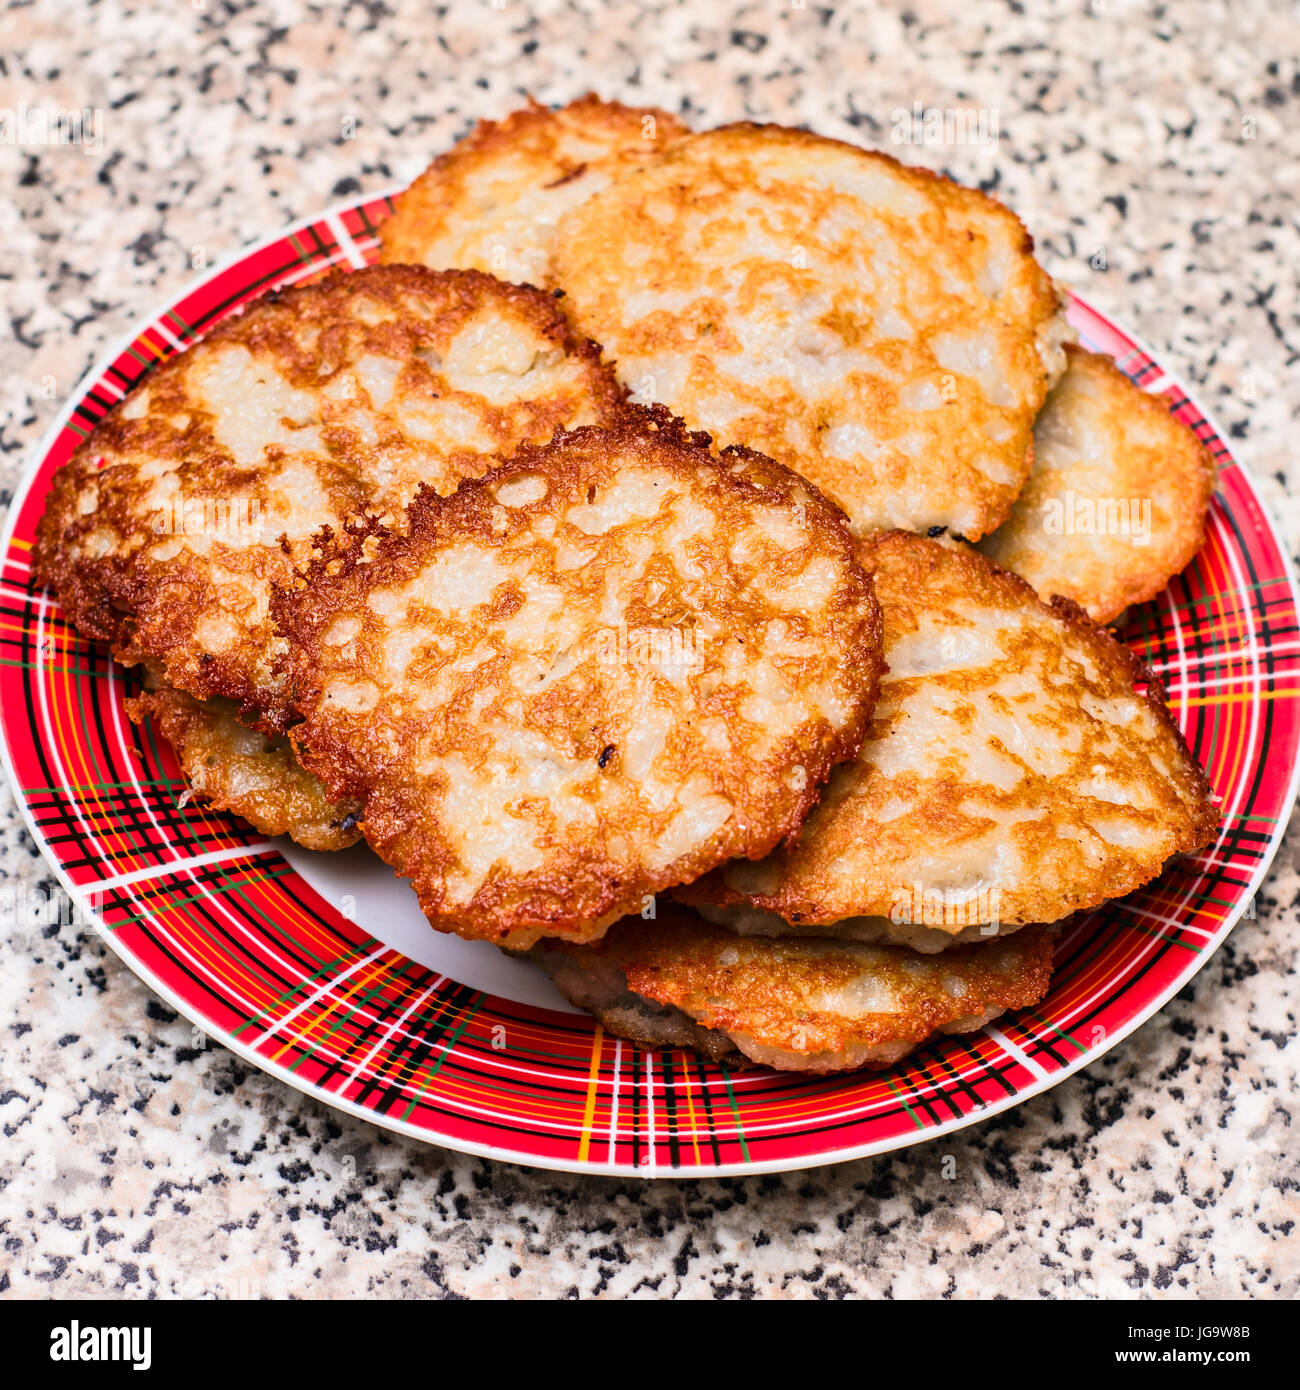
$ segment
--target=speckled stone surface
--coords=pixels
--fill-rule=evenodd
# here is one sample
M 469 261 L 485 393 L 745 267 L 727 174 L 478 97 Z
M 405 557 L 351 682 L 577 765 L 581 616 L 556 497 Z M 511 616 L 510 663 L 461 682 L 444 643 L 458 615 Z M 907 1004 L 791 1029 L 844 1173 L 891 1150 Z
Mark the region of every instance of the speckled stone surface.
M 1291 447 L 1300 410 L 1298 164 L 1285 136 L 1300 116 L 1300 23 L 1293 8 L 1262 4 L 913 0 L 906 5 L 600 3 L 378 0 L 343 7 L 220 0 L 142 4 L 41 0 L 4 9 L 0 104 L 103 107 L 103 150 L 0 148 L 0 282 L 8 331 L 0 341 L 0 502 L 75 380 L 129 324 L 186 283 L 197 247 L 209 263 L 334 199 L 408 179 L 479 116 L 503 114 L 525 90 L 561 102 L 595 85 L 606 96 L 660 104 L 704 123 L 745 116 L 811 125 L 826 134 L 888 146 L 895 108 L 977 105 L 998 113 L 997 147 L 921 146 L 901 153 L 998 192 L 1030 224 L 1048 268 L 1140 333 L 1216 414 L 1297 548 L 1300 530 Z M 244 1296 L 1145 1297 L 1300 1293 L 1296 1003 L 1300 838 L 1293 826 L 1258 909 L 1176 1002 L 1101 1060 L 1046 1095 L 949 1139 L 887 1157 L 780 1177 L 649 1183 L 540 1174 L 421 1146 L 339 1116 L 201 1041 L 84 930 L 6 926 L 0 974 L 0 1293 L 33 1298 L 80 1294 Z M 0 874 L 46 890 L 51 882 L 5 791 L 0 791 Z

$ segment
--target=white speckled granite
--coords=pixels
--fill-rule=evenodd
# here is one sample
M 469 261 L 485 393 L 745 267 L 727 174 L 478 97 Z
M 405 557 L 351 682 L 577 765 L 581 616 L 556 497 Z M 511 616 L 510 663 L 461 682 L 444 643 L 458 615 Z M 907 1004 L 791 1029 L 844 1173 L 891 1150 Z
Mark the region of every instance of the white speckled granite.
M 680 109 L 706 123 L 743 116 L 807 123 L 830 135 L 887 143 L 895 107 L 980 105 L 998 110 L 998 148 L 926 147 L 905 152 L 1002 195 L 1030 224 L 1049 268 L 1141 333 L 1217 415 L 1297 546 L 1300 530 L 1289 448 L 1300 412 L 1297 197 L 1300 168 L 1284 137 L 1300 110 L 1300 20 L 1283 5 L 1118 0 L 915 0 L 902 6 L 669 3 L 379 0 L 333 5 L 42 0 L 5 9 L 0 105 L 104 106 L 104 151 L 0 149 L 0 279 L 10 332 L 0 343 L 0 487 L 10 488 L 60 399 L 83 369 L 138 316 L 186 283 L 195 246 L 211 261 L 335 198 L 409 178 L 478 116 L 504 113 L 526 89 L 551 102 L 586 91 Z M 1164 1013 L 1079 1076 L 1009 1114 L 901 1155 L 782 1177 L 649 1184 L 533 1173 L 420 1146 L 336 1115 L 195 1038 L 94 938 L 74 929 L 8 929 L 0 966 L 0 1291 L 14 1296 L 222 1294 L 436 1296 L 1172 1296 L 1300 1293 L 1295 972 L 1300 836 L 1293 827 L 1259 911 Z M 49 876 L 0 790 L 0 874 L 48 888 Z

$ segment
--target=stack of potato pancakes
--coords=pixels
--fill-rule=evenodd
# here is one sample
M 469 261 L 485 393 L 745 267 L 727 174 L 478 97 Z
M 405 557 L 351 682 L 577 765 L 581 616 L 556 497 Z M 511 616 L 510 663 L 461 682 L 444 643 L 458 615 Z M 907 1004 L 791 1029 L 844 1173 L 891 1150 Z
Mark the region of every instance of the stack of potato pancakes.
M 1017 217 L 985 195 L 883 156 L 798 130 L 746 124 L 693 133 L 664 111 L 628 109 L 590 96 L 556 112 L 534 105 L 475 130 L 418 178 L 382 231 L 381 264 L 259 299 L 143 379 L 57 474 L 38 539 L 38 568 L 80 630 L 144 673 L 131 717 L 158 721 L 197 797 L 318 850 L 364 841 L 414 887 L 432 928 L 530 953 L 565 995 L 621 1037 L 814 1073 L 891 1064 L 933 1033 L 972 1031 L 1048 991 L 1055 923 L 1137 888 L 1217 836 L 1215 799 L 1148 673 L 1102 625 L 1159 592 L 1202 546 L 1215 470 L 1195 438 L 1106 361 L 1073 347 L 1057 292 Z M 1070 524 L 1118 499 L 1137 510 L 1127 526 Z

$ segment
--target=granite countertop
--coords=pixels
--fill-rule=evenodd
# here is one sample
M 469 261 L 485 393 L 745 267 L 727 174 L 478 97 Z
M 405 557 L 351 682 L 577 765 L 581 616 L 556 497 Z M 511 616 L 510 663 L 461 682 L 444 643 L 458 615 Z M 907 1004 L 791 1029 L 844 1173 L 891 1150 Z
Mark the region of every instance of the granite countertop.
M 1300 111 L 1300 20 L 1286 7 L 1117 0 L 914 0 L 902 7 L 569 0 L 255 4 L 45 0 L 6 6 L 0 104 L 103 108 L 102 149 L 0 147 L 0 276 L 10 331 L 0 343 L 0 503 L 79 375 L 139 316 L 185 285 L 199 247 L 208 263 L 336 199 L 408 179 L 479 116 L 504 114 L 526 89 L 548 103 L 587 91 L 681 111 L 705 124 L 743 117 L 809 124 L 825 134 L 888 146 L 895 108 L 974 105 L 998 114 L 998 146 L 920 146 L 902 153 L 997 192 L 1029 223 L 1048 269 L 1139 332 L 1215 413 L 1297 550 L 1300 530 L 1288 444 L 1300 414 L 1298 164 L 1284 137 Z M 1293 824 L 1257 909 L 1176 1001 L 1105 1057 L 1045 1095 L 950 1137 L 889 1156 L 784 1176 L 647 1183 L 538 1173 L 420 1145 L 336 1114 L 202 1041 L 86 931 L 10 926 L 0 968 L 0 1291 L 12 1295 L 755 1296 L 1183 1296 L 1299 1293 L 1296 1004 L 1300 836 Z M 0 787 L 0 876 L 49 890 L 50 876 Z

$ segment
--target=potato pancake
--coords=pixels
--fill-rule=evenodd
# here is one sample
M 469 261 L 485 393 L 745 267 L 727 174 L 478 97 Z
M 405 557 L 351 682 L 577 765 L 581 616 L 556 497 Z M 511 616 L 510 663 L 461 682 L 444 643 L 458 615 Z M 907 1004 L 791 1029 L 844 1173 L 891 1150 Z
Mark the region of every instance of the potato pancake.
M 1165 401 L 1140 389 L 1107 358 L 1071 346 L 1066 373 L 1053 389 L 1034 427 L 1034 467 L 1028 481 L 1005 522 L 978 546 L 990 559 L 1024 577 L 1044 599 L 1056 593 L 1079 603 L 1097 623 L 1111 623 L 1129 606 L 1152 598 L 1186 567 L 1204 544 L 1206 521 L 1216 481 L 1214 461 L 1192 431 L 1170 414 Z
M 886 673 L 868 736 L 856 761 L 836 771 L 797 843 L 761 862 L 730 865 L 675 894 L 720 920 L 731 917 L 753 929 L 755 909 L 802 928 L 843 924 L 846 933 L 936 949 L 948 939 L 977 940 L 988 929 L 1052 922 L 1130 892 L 1157 876 L 1168 857 L 1210 844 L 1220 821 L 1212 793 L 1149 674 L 1130 651 L 1065 598 L 1043 604 L 1021 578 L 999 569 L 969 547 L 893 531 L 863 543 L 862 558 L 873 570 L 884 623 Z
M 480 475 L 524 442 L 546 442 L 559 427 L 614 422 L 625 412 L 622 392 L 590 343 L 576 341 L 551 296 L 473 272 L 435 272 L 415 267 L 375 267 L 260 299 L 153 372 L 103 419 L 55 478 L 38 534 L 36 568 L 83 635 L 108 642 L 123 664 L 147 663 L 161 686 L 233 702 L 242 719 L 269 733 L 283 726 L 274 662 L 283 644 L 270 627 L 269 596 L 310 553 L 312 535 L 368 508 L 399 520 L 420 484 L 450 493 L 462 478 Z M 283 753 L 271 754 L 259 780 L 244 775 L 253 752 L 240 741 L 242 774 L 227 777 L 221 804 L 258 824 L 300 824 L 301 775 L 291 777 L 282 807 L 270 806 Z M 184 766 L 198 766 L 182 745 L 176 750 Z M 218 743 L 235 737 L 229 728 L 209 735 Z M 234 791 L 259 784 L 244 804 Z M 186 741 L 196 739 L 191 710 Z
M 589 345 L 574 341 L 549 297 L 472 272 L 434 272 L 414 267 L 375 267 L 261 299 L 153 372 L 98 425 L 55 479 L 38 535 L 37 568 L 83 634 L 109 642 L 123 663 L 152 662 L 168 684 L 203 698 L 218 696 L 239 701 L 244 715 L 269 717 L 275 706 L 274 656 L 280 647 L 266 613 L 271 587 L 289 580 L 317 531 L 367 509 L 397 516 L 422 483 L 447 493 L 526 441 L 545 442 L 559 427 L 617 418 L 622 400 Z
M 164 687 L 127 701 L 127 713 L 137 725 L 151 716 L 174 751 L 194 798 L 217 810 L 237 814 L 268 835 L 288 835 L 308 849 L 340 850 L 359 840 L 360 803 L 330 801 L 320 780 L 300 767 L 285 736 L 260 733 L 239 722 L 234 702 L 217 699 L 202 702 L 183 692 Z
M 742 124 L 690 136 L 574 207 L 555 228 L 548 274 L 581 332 L 599 341 L 637 401 L 657 400 L 722 443 L 754 447 L 801 472 L 844 508 L 858 533 L 894 526 L 920 530 L 941 526 L 973 540 L 999 526 L 1028 476 L 1033 421 L 1065 361 L 1060 345 L 1069 334 L 1057 291 L 1032 256 L 1032 240 L 1014 214 L 983 194 L 888 157 L 793 129 Z
M 755 940 L 739 938 L 688 913 L 667 908 L 654 921 L 633 917 L 616 924 L 594 945 L 540 942 L 531 953 L 569 1001 L 592 1012 L 609 1032 L 645 1046 L 692 1047 L 716 1062 L 744 1058 L 776 1069 L 824 1073 L 891 1066 L 934 1034 L 975 1032 L 1007 1010 L 1028 1007 L 1046 995 L 1052 971 L 1053 929 L 1032 926 L 1011 939 L 953 949 L 933 959 L 899 946 L 872 946 L 832 940 Z
M 436 928 L 522 948 L 544 935 L 591 940 L 650 895 L 734 857 L 758 857 L 798 831 L 832 766 L 857 753 L 880 673 L 879 609 L 840 512 L 793 472 L 746 450 L 717 453 L 661 410 L 621 429 L 584 428 L 532 449 L 445 499 L 424 491 L 410 507 L 406 535 L 373 524 L 352 528 L 314 560 L 298 588 L 276 594 L 274 617 L 288 640 L 286 686 L 303 721 L 290 731 L 301 764 L 322 778 L 331 796 L 363 800 L 367 843 L 415 886 L 423 910 Z
M 380 229 L 383 262 L 480 269 L 511 281 L 544 285 L 550 245 L 558 220 L 625 170 L 656 159 L 669 144 L 690 132 L 674 116 L 656 108 L 631 108 L 589 95 L 554 111 L 534 102 L 499 122 L 483 121 L 465 138 L 439 158 L 397 200 L 396 212 Z

